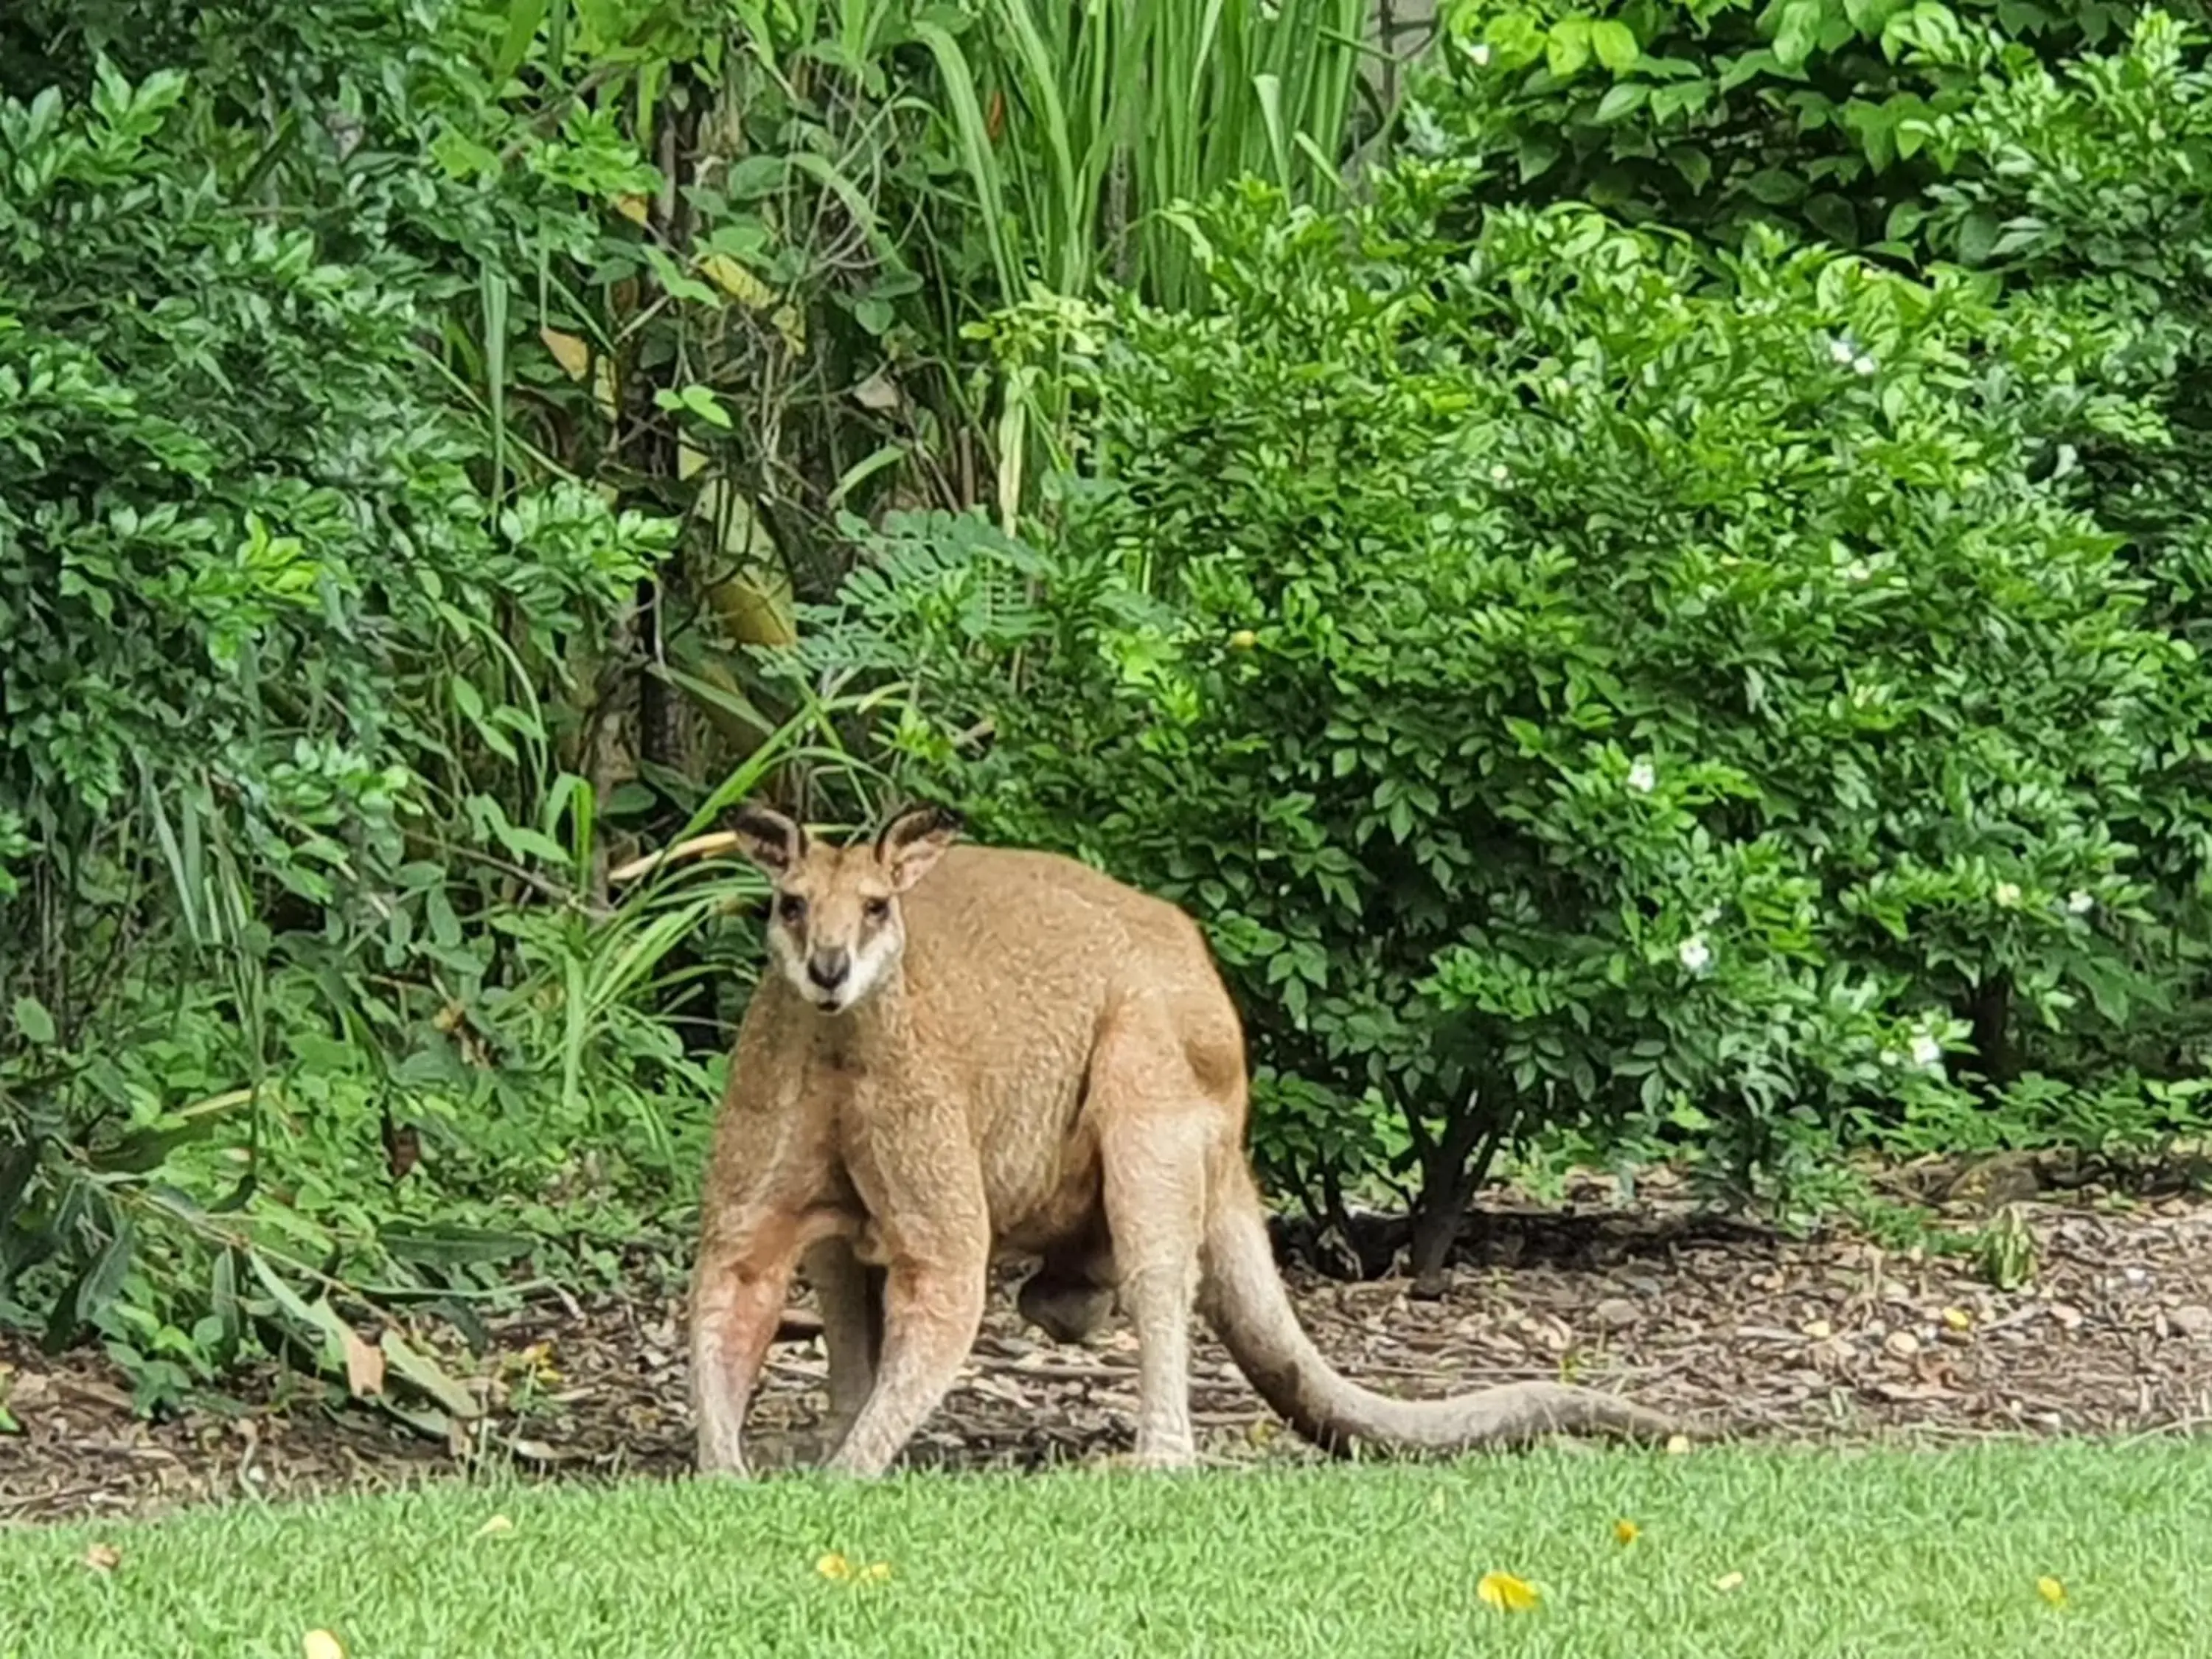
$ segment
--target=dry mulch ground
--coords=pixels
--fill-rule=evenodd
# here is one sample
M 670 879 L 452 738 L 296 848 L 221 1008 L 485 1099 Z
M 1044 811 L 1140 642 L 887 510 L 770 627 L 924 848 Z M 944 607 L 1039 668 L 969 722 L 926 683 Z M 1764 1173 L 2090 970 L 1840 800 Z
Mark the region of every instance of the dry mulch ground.
M 2117 1204 L 2091 1191 L 2021 1200 L 2039 1255 L 2034 1282 L 2013 1292 L 1994 1289 L 1969 1255 L 1886 1251 L 1865 1238 L 1832 1234 L 1808 1240 L 1698 1218 L 1648 1178 L 1633 1208 L 1598 1197 L 1559 1208 L 1492 1205 L 1441 1300 L 1411 1300 L 1401 1279 L 1346 1284 L 1289 1269 L 1301 1316 L 1320 1347 L 1348 1374 L 1383 1391 L 1428 1395 L 1565 1370 L 1739 1437 L 1809 1439 L 2186 1431 L 2212 1421 L 2212 1201 L 2177 1196 Z M 228 1410 L 209 1406 L 154 1424 L 134 1417 L 125 1385 L 95 1354 L 52 1360 L 0 1334 L 0 1395 L 21 1431 L 0 1437 L 0 1522 L 158 1512 L 192 1500 L 380 1486 L 476 1467 L 561 1478 L 685 1470 L 691 1449 L 679 1298 L 667 1290 L 527 1309 L 495 1327 L 495 1346 L 472 1363 L 487 1411 L 465 1445 L 435 1444 L 359 1405 L 334 1410 L 318 1385 L 272 1376 Z M 1034 1467 L 1125 1449 L 1134 1401 L 1133 1342 L 1119 1321 L 1086 1348 L 1056 1346 L 1020 1321 L 1001 1293 L 959 1388 L 916 1437 L 911 1463 L 963 1468 Z M 1269 1415 L 1219 1347 L 1207 1338 L 1194 1356 L 1194 1406 L 1206 1454 L 1224 1462 L 1309 1455 Z M 820 1344 L 802 1339 L 776 1346 L 753 1422 L 764 1463 L 805 1455 L 823 1403 Z

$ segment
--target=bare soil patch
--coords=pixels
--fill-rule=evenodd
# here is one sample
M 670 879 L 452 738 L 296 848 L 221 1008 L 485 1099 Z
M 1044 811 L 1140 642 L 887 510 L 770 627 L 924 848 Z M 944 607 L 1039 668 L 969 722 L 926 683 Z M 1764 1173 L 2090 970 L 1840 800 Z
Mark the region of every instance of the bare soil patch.
M 1815 1440 L 2188 1432 L 2212 1422 L 2212 1202 L 2191 1196 L 2116 1203 L 2093 1192 L 2021 1201 L 2039 1259 L 2032 1285 L 1996 1290 L 1967 1255 L 1889 1249 L 1847 1232 L 1799 1240 L 1762 1228 L 1706 1220 L 1649 1181 L 1634 1207 L 1594 1200 L 1540 1209 L 1504 1196 L 1485 1206 L 1441 1300 L 1411 1300 L 1402 1278 L 1343 1283 L 1294 1264 L 1287 1271 L 1303 1320 L 1333 1362 L 1368 1385 L 1411 1396 L 1516 1378 L 1572 1375 L 1746 1437 Z M 0 1522 L 157 1513 L 191 1501 L 374 1488 L 491 1468 L 563 1479 L 684 1473 L 691 1452 L 680 1298 L 668 1284 L 577 1303 L 538 1303 L 495 1324 L 491 1348 L 451 1362 L 471 1375 L 489 1408 L 465 1447 L 431 1443 L 371 1408 L 333 1404 L 319 1385 L 275 1374 L 248 1380 L 240 1396 L 149 1423 L 133 1414 L 126 1383 L 96 1352 L 48 1358 L 30 1344 L 0 1334 L 0 1393 L 20 1430 L 0 1437 Z M 1001 1292 L 960 1387 L 916 1437 L 909 1464 L 971 1469 L 1081 1462 L 1126 1449 L 1134 1400 L 1134 1345 L 1120 1321 L 1087 1347 L 1057 1346 L 1022 1322 Z M 1194 1352 L 1194 1407 L 1206 1455 L 1224 1462 L 1311 1456 L 1268 1413 L 1210 1337 Z M 754 1419 L 763 1462 L 772 1467 L 806 1456 L 823 1410 L 823 1361 L 817 1340 L 779 1343 Z

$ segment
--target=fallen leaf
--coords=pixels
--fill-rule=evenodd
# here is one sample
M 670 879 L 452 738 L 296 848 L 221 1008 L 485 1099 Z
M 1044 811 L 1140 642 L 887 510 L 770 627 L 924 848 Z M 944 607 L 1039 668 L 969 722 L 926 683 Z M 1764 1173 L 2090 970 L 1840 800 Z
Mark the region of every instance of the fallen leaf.
M 121 1559 L 119 1552 L 113 1546 L 102 1542 L 94 1542 L 88 1547 L 82 1559 L 83 1565 L 95 1571 L 108 1572 L 118 1565 Z
M 899 388 L 884 369 L 878 369 L 856 386 L 853 392 L 854 398 L 862 407 L 876 412 L 886 412 L 898 409 L 902 400 Z
M 1830 1322 L 1825 1319 L 1814 1319 L 1800 1327 L 1802 1333 L 1808 1338 L 1816 1340 L 1824 1340 L 1833 1335 L 1833 1328 Z
M 572 380 L 581 380 L 588 372 L 591 358 L 590 349 L 586 343 L 578 337 L 548 327 L 540 327 L 540 338 L 562 369 Z
M 1919 1352 L 1919 1343 L 1917 1339 L 1910 1330 L 1899 1329 L 1891 1333 L 1885 1340 L 1885 1347 L 1892 1354 L 1900 1358 L 1909 1358 Z
M 1665 1450 L 1668 1455 L 1686 1455 L 1692 1449 L 1692 1443 L 1687 1434 L 1677 1433 L 1669 1437 L 1665 1444 Z
M 1632 1543 L 1640 1534 L 1640 1528 L 1634 1522 L 1626 1519 L 1620 1519 L 1614 1522 L 1613 1531 L 1617 1542 L 1624 1546 Z
M 2054 1607 L 2064 1606 L 2067 1594 L 2061 1581 L 2053 1577 L 2045 1576 L 2037 1580 L 2037 1589 L 2039 1595 L 2046 1602 Z
M 502 1514 L 495 1514 L 484 1522 L 477 1530 L 477 1537 L 514 1531 L 514 1523 L 510 1518 Z
M 853 1566 L 842 1553 L 832 1552 L 818 1557 L 815 1570 L 823 1577 L 839 1581 L 848 1579 L 853 1576 Z
M 775 303 L 775 291 L 749 269 L 728 255 L 717 252 L 706 255 L 696 262 L 699 270 L 724 292 L 752 309 L 763 309 Z
M 1963 1332 L 1970 1329 L 1973 1322 L 1972 1315 L 1964 1309 L 1954 1307 L 1948 1307 L 1942 1310 L 1942 1316 L 1943 1322 L 1952 1330 Z
M 342 1342 L 349 1391 L 357 1398 L 365 1398 L 383 1393 L 386 1360 L 383 1352 L 363 1340 L 351 1328 L 342 1323 L 337 1327 Z
M 1745 1582 L 1745 1575 L 1740 1571 L 1731 1571 L 1714 1580 L 1714 1588 L 1724 1593 L 1732 1592 L 1741 1588 Z
M 1477 1597 L 1486 1605 L 1500 1611 L 1525 1612 L 1536 1607 L 1540 1600 L 1539 1592 L 1529 1583 L 1509 1573 L 1493 1571 L 1484 1574 L 1477 1584 Z
M 771 317 L 771 323 L 781 337 L 787 350 L 793 356 L 804 356 L 806 350 L 806 332 L 804 317 L 795 307 L 787 304 L 778 307 Z
M 302 1639 L 303 1659 L 345 1659 L 344 1649 L 337 1638 L 326 1630 L 308 1631 Z

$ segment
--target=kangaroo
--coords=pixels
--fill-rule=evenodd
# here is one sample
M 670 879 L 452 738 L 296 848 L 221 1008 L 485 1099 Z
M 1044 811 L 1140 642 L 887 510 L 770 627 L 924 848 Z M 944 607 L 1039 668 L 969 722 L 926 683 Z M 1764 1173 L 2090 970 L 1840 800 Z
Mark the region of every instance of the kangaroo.
M 1532 1381 L 1419 1402 L 1370 1393 L 1334 1371 L 1302 1330 L 1275 1267 L 1261 1199 L 1244 1152 L 1248 1084 L 1241 1023 L 1199 927 L 1185 912 L 1073 860 L 1037 851 L 958 844 L 958 817 L 931 805 L 899 812 L 870 841 L 830 845 L 783 815 L 757 805 L 738 808 L 728 830 L 696 838 L 623 871 L 625 876 L 668 858 L 738 850 L 772 878 L 769 962 L 742 1021 L 708 1158 L 690 1307 L 699 1470 L 743 1475 L 747 1411 L 795 1268 L 816 1288 L 830 1365 L 829 1469 L 867 1477 L 885 1472 L 954 1382 L 978 1333 L 994 1256 L 1040 1261 L 1018 1295 L 1023 1315 L 1059 1340 L 1080 1340 L 1121 1304 L 1139 1339 L 1137 1465 L 1175 1468 L 1195 1461 L 1187 1367 L 1194 1300 L 1259 1394 L 1303 1436 L 1326 1449 L 1458 1449 L 1523 1441 L 1550 1430 L 1663 1437 L 1674 1425 L 1656 1413 L 1591 1389 Z

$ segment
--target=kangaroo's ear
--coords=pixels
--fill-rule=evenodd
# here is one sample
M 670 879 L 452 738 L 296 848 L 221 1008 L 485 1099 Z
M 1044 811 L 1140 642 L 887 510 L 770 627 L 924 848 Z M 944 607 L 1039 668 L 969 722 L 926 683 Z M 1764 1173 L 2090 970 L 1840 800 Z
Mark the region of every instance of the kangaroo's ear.
M 808 846 L 807 832 L 799 823 L 769 807 L 750 803 L 738 806 L 728 819 L 731 833 L 736 837 L 738 850 L 761 868 L 781 877 L 804 856 Z
M 874 853 L 897 891 L 905 891 L 915 884 L 960 835 L 963 824 L 959 816 L 949 809 L 932 804 L 910 805 L 890 818 L 878 835 Z

